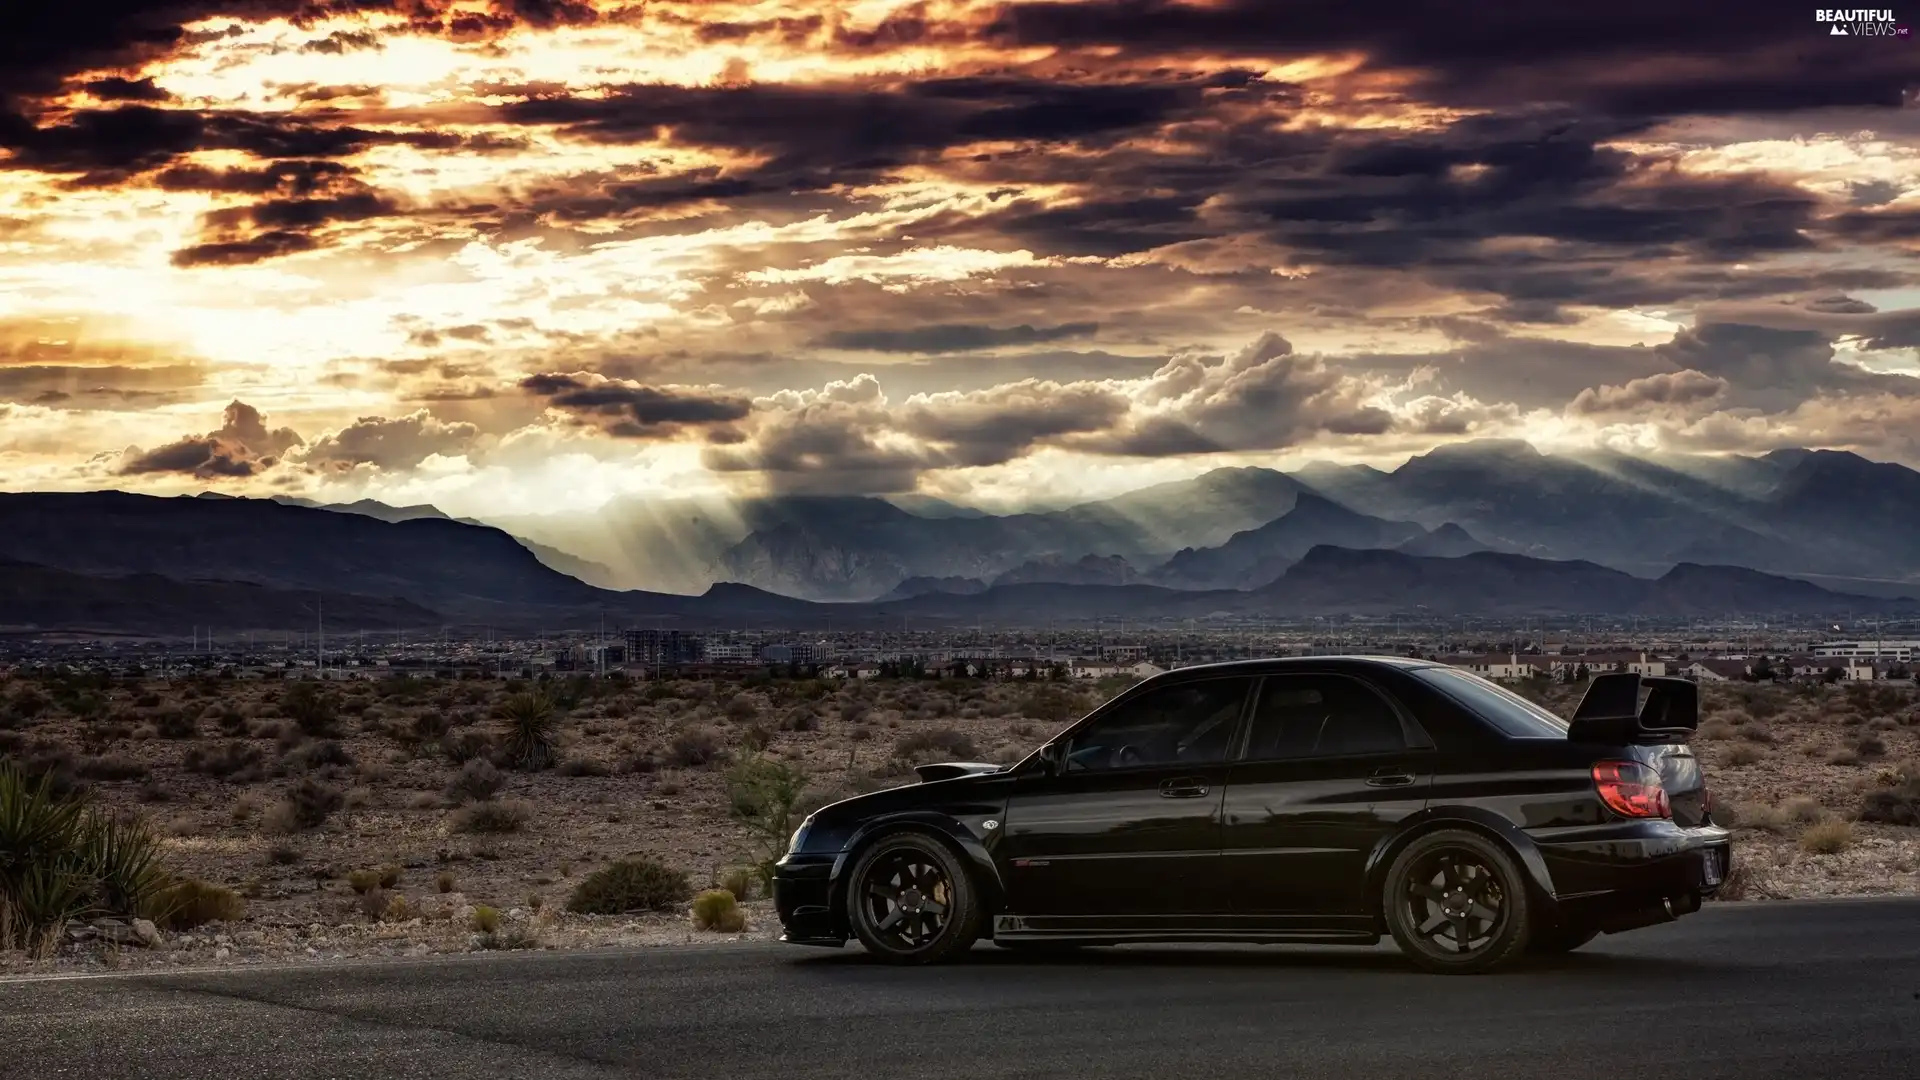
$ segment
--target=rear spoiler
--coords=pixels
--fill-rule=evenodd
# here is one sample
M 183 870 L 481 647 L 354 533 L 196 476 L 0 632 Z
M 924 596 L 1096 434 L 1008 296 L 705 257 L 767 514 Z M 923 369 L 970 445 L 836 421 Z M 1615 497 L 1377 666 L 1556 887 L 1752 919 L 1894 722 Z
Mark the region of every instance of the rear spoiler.
M 1578 742 L 1663 744 L 1687 741 L 1697 727 L 1699 712 L 1699 687 L 1689 680 L 1669 677 L 1645 677 L 1630 673 L 1607 673 L 1594 678 L 1570 721 L 1567 739 Z M 1640 698 L 1643 688 L 1647 691 L 1643 704 Z
M 914 769 L 921 782 L 930 782 L 966 776 L 1000 772 L 1003 766 L 989 763 L 961 762 L 918 765 Z

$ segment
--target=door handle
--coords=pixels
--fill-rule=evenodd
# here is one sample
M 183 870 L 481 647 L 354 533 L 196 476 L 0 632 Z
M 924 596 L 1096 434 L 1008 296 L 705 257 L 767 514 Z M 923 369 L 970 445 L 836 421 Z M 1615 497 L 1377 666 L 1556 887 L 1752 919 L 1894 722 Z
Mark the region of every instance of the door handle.
M 1210 790 L 1208 784 L 1197 777 L 1170 779 L 1162 782 L 1159 787 L 1160 796 L 1164 798 L 1196 798 L 1205 796 Z
M 1392 787 L 1407 786 L 1413 784 L 1416 778 L 1412 773 L 1404 770 L 1389 767 L 1375 770 L 1366 780 L 1367 786 L 1382 787 Z

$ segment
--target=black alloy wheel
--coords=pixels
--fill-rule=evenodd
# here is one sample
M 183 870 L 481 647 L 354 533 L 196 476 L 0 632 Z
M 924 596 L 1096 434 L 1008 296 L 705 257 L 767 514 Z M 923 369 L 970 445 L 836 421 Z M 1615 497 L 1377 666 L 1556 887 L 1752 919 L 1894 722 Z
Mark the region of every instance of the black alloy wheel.
M 1496 843 L 1474 832 L 1447 830 L 1419 837 L 1398 855 L 1388 873 L 1383 904 L 1389 928 L 1402 951 L 1419 966 L 1435 972 L 1474 973 L 1490 970 L 1511 960 L 1524 949 L 1531 935 L 1529 901 L 1523 879 L 1512 858 Z
M 883 837 L 860 856 L 850 876 L 847 899 L 849 921 L 857 937 L 871 954 L 893 963 L 929 963 L 947 960 L 968 950 L 979 935 L 980 916 L 975 886 L 958 858 L 940 841 L 924 834 L 905 832 Z

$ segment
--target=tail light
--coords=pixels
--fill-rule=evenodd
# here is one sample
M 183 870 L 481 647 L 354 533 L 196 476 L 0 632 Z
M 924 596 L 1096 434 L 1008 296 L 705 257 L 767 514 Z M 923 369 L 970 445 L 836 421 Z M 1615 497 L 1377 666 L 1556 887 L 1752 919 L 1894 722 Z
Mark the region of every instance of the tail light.
M 1623 761 L 1604 761 L 1592 765 L 1592 776 L 1597 794 L 1608 807 L 1622 816 L 1634 818 L 1672 818 L 1671 809 L 1667 795 L 1656 770 L 1637 762 Z

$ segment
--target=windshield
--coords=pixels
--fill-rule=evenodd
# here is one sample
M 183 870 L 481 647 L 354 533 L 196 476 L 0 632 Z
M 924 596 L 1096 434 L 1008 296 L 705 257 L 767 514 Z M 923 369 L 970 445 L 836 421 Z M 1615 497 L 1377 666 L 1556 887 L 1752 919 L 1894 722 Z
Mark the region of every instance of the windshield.
M 1479 676 L 1455 668 L 1433 667 L 1413 670 L 1414 676 L 1489 722 L 1507 736 L 1525 738 L 1565 738 L 1568 728 L 1567 721 L 1523 697 Z

